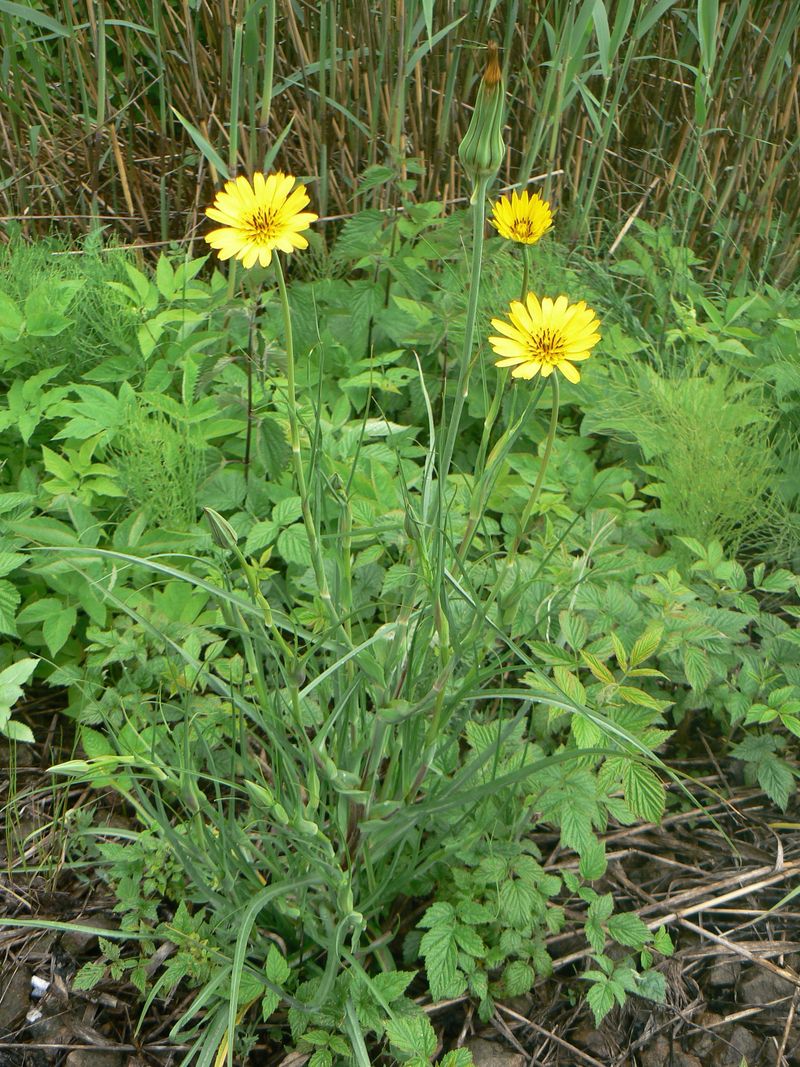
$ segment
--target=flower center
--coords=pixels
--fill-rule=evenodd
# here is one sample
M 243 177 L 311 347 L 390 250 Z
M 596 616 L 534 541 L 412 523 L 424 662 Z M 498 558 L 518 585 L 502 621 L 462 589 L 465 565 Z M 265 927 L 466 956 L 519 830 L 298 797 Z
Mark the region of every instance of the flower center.
M 525 220 L 519 220 L 515 222 L 513 227 L 515 235 L 518 240 L 523 240 L 530 239 L 535 236 L 533 224 L 531 220 L 527 219 Z
M 531 334 L 530 349 L 531 355 L 534 360 L 546 364 L 557 364 L 564 359 L 564 338 L 560 331 L 545 327 Z
M 267 242 L 275 240 L 278 235 L 276 221 L 274 212 L 262 207 L 257 207 L 250 215 L 247 221 L 247 226 L 252 240 Z

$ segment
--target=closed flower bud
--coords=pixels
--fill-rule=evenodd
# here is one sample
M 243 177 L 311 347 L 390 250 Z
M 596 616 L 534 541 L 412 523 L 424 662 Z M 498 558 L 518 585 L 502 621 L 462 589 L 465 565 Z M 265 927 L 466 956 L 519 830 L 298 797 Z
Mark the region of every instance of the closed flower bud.
M 238 542 L 238 538 L 236 532 L 227 520 L 213 509 L 205 507 L 204 512 L 208 521 L 212 537 L 216 545 L 222 548 L 235 548 Z
M 473 200 L 479 184 L 482 180 L 491 180 L 497 174 L 504 160 L 506 148 L 503 136 L 505 105 L 505 90 L 495 42 L 489 42 L 487 66 L 479 87 L 471 122 L 458 150 L 459 159 L 473 185 Z

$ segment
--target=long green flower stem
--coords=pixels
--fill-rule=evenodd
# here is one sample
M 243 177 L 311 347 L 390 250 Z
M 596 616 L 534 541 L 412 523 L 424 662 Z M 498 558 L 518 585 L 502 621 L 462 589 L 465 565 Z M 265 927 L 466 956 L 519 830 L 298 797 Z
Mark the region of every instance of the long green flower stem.
M 558 372 L 554 370 L 550 378 L 553 395 L 553 403 L 544 452 L 535 484 L 521 517 L 518 532 L 494 582 L 491 592 L 486 602 L 481 605 L 481 618 L 487 617 L 502 589 L 505 578 L 515 562 L 520 545 L 527 533 L 527 528 L 534 510 L 552 452 L 557 429 L 559 400 L 559 384 L 556 376 Z M 470 631 L 465 640 L 465 645 L 474 635 L 474 631 Z
M 531 411 L 535 409 L 542 392 L 543 381 L 530 395 L 521 416 L 508 427 L 493 448 L 478 479 L 471 498 L 467 527 L 457 551 L 459 558 L 465 558 L 494 485 L 501 471 L 504 462 L 522 430 Z
M 526 243 L 522 245 L 523 265 L 523 272 L 521 290 L 520 300 L 523 304 L 527 297 L 529 282 L 530 260 L 529 247 Z
M 550 382 L 552 389 L 552 403 L 551 414 L 545 446 L 536 481 L 520 520 L 519 528 L 514 540 L 510 554 L 510 560 L 514 559 L 522 541 L 527 535 L 529 523 L 541 489 L 546 471 L 551 457 L 557 430 L 559 411 L 559 394 L 558 371 L 554 369 L 550 377 Z
M 484 178 L 479 181 L 473 204 L 473 244 L 470 277 L 470 287 L 465 329 L 464 341 L 455 398 L 448 425 L 447 433 L 439 470 L 440 499 L 441 499 L 449 472 L 464 405 L 468 394 L 472 352 L 479 295 L 483 248 L 484 242 L 485 202 L 489 179 Z
M 509 373 L 506 369 L 500 368 L 497 375 L 495 392 L 485 420 L 475 466 L 475 480 L 481 483 L 485 470 L 485 462 L 489 443 L 499 412 L 506 387 Z M 520 300 L 524 303 L 528 292 L 530 261 L 529 256 L 529 247 L 523 244 L 522 248 L 523 264 L 523 270 Z M 477 488 L 473 496 L 473 505 L 470 510 L 468 529 L 462 541 L 462 546 L 469 541 L 479 518 L 479 514 L 482 504 L 476 509 L 478 498 Z
M 334 607 L 328 584 L 319 540 L 310 505 L 300 445 L 300 429 L 297 411 L 293 333 L 290 307 L 280 257 L 277 253 L 273 256 L 284 322 L 288 411 L 291 450 L 294 472 L 300 498 L 302 515 L 309 543 L 314 571 L 319 594 L 325 609 L 333 625 L 347 638 L 346 632 Z

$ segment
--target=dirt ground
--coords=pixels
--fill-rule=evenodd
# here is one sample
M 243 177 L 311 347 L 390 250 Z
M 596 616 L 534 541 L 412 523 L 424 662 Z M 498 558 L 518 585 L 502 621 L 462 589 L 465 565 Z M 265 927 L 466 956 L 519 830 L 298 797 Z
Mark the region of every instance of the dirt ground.
M 480 1023 L 469 1001 L 423 1005 L 440 1035 L 443 1049 L 469 1044 L 478 1067 L 621 1067 L 628 1064 L 640 1067 L 800 1067 L 800 811 L 796 799 L 786 814 L 776 810 L 760 790 L 737 783 L 738 768 L 710 760 L 686 762 L 680 769 L 692 775 L 696 807 L 685 804 L 660 825 L 613 830 L 605 836 L 610 867 L 601 890 L 613 892 L 620 908 L 632 908 L 653 928 L 666 924 L 678 950 L 661 965 L 667 980 L 667 1003 L 661 1007 L 633 996 L 596 1028 L 589 1011 L 575 996 L 587 951 L 585 941 L 567 933 L 551 938 L 551 953 L 558 961 L 554 977 L 538 984 L 531 994 L 500 1006 L 488 1027 Z M 53 791 L 46 769 L 55 759 L 47 743 L 18 749 L 14 763 L 8 749 L 0 750 L 0 825 L 7 829 L 0 841 L 0 1067 L 177 1067 L 186 1051 L 169 1043 L 167 1035 L 185 1002 L 179 991 L 169 1004 L 156 1004 L 140 1025 L 138 993 L 130 984 L 105 981 L 90 992 L 75 991 L 70 983 L 80 965 L 97 956 L 97 939 L 76 927 L 114 927 L 113 901 L 106 886 L 64 864 L 65 815 L 93 799 L 78 790 L 67 795 Z M 263 1036 L 246 1063 L 301 1066 L 307 1057 L 287 1055 Z M 574 866 L 575 856 L 560 853 L 556 836 L 538 832 L 533 835 L 552 871 Z M 4 918 L 73 924 L 69 932 L 4 925 Z

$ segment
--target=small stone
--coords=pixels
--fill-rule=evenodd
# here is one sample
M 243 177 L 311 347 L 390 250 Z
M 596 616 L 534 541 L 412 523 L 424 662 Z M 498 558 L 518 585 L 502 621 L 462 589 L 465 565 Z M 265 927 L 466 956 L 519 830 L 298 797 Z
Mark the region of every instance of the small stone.
M 705 981 L 708 986 L 712 988 L 729 988 L 734 986 L 741 970 L 741 965 L 730 962 L 725 962 L 714 965 L 705 977 Z
M 573 1034 L 571 1039 L 576 1046 L 592 1054 L 601 1059 L 608 1058 L 611 1054 L 611 1046 L 601 1032 L 588 1024 L 584 1024 Z
M 725 1035 L 728 1042 L 724 1052 L 716 1061 L 721 1067 L 738 1067 L 743 1061 L 749 1064 L 761 1062 L 759 1056 L 761 1048 L 761 1043 L 746 1027 L 739 1025 L 735 1025 L 730 1032 Z
M 66 1056 L 65 1067 L 123 1067 L 124 1059 L 123 1054 L 114 1051 L 95 1049 L 75 1049 Z
M 761 967 L 753 967 L 746 970 L 739 981 L 737 989 L 739 1003 L 750 1006 L 762 1006 L 781 999 L 792 996 L 795 988 L 791 982 Z
M 748 1029 L 740 1025 L 724 1025 L 722 1016 L 709 1012 L 704 1012 L 693 1021 L 699 1026 L 708 1028 L 697 1033 L 692 1040 L 692 1052 L 699 1056 L 703 1064 L 709 1067 L 739 1067 L 743 1059 L 749 1064 L 760 1062 L 759 1057 L 761 1043 Z
M 696 1056 L 683 1051 L 678 1042 L 671 1042 L 663 1035 L 658 1035 L 654 1041 L 642 1051 L 639 1061 L 641 1067 L 663 1067 L 668 1064 L 672 1067 L 704 1067 L 703 1062 Z
M 12 970 L 0 972 L 0 1030 L 12 1030 L 23 1021 L 30 1005 L 31 979 L 31 973 L 24 965 Z
M 524 1067 L 526 1061 L 524 1056 L 497 1042 L 476 1038 L 467 1043 L 466 1047 L 471 1051 L 475 1067 Z

